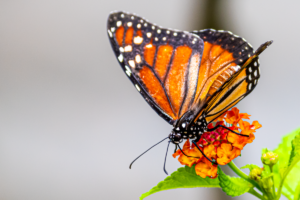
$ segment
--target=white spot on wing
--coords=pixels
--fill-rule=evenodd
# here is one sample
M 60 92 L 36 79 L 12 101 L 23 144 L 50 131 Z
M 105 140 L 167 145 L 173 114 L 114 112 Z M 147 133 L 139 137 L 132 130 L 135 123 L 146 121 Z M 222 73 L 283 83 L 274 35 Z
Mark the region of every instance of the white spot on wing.
M 157 33 L 160 34 L 161 32 L 160 28 L 159 30 L 158 28 Z
M 165 41 L 166 41 L 166 37 L 163 37 L 162 40 Z
M 140 91 L 140 89 L 138 85 L 136 83 L 135 86 L 138 91 L 139 93 Z
M 149 48 L 153 47 L 152 46 L 152 44 L 148 44 L 144 47 Z
M 124 52 L 124 48 L 122 47 L 119 48 L 120 52 Z
M 251 82 L 248 86 L 248 90 L 251 90 L 252 88 L 252 84 Z
M 141 28 L 141 24 L 137 24 L 137 28 L 140 29 Z
M 127 70 L 131 72 L 130 68 L 126 65 L 125 66 L 126 70 Z
M 122 17 L 120 18 L 124 18 L 124 14 L 119 15 Z
M 177 33 L 175 31 L 173 35 L 176 36 L 177 36 Z
M 118 60 L 121 62 L 123 62 L 123 58 L 124 59 L 122 54 L 121 53 L 118 57 Z
M 119 20 L 116 24 L 117 27 L 120 27 L 122 24 L 121 20 L 120 22 Z
M 141 57 L 138 53 L 135 58 L 136 63 L 141 63 Z
M 134 37 L 134 40 L 133 40 L 135 44 L 141 44 L 143 42 L 143 38 L 139 36 Z
M 170 34 L 170 31 L 168 30 L 165 32 L 168 34 Z
M 113 37 L 113 36 L 110 30 L 108 30 L 109 37 Z
M 126 71 L 125 71 L 128 76 L 130 77 L 131 76 L 131 72 L 130 68 L 126 65 L 125 64 Z
M 146 34 L 149 39 L 152 35 L 152 34 L 153 33 L 149 32 Z
M 257 62 L 254 62 L 254 66 L 257 67 Z
M 128 22 L 127 25 L 129 27 L 133 26 L 132 25 L 132 22 Z
M 124 49 L 125 51 L 126 52 L 131 52 L 132 50 L 132 46 L 131 45 L 127 45 L 127 47 L 126 45 Z
M 258 73 L 258 71 L 256 69 L 254 72 L 254 76 L 257 77 Z
M 129 60 L 128 62 L 131 67 L 134 68 L 135 68 L 135 61 L 133 60 Z
M 147 27 L 147 23 L 144 23 L 144 26 Z
M 115 27 L 111 27 L 111 32 L 114 32 L 115 31 Z

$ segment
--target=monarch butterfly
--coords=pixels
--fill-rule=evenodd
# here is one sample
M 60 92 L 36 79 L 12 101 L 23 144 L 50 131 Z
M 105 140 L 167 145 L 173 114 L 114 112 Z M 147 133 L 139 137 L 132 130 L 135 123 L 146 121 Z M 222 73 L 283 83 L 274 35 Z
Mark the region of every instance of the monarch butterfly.
M 244 39 L 228 31 L 208 29 L 190 32 L 167 29 L 158 26 L 136 15 L 124 12 L 114 12 L 109 15 L 107 25 L 107 31 L 112 48 L 123 70 L 146 101 L 160 116 L 174 127 L 168 137 L 158 143 L 167 139 L 180 148 L 179 144 L 185 139 L 193 139 L 193 143 L 200 149 L 196 143 L 200 139 L 203 132 L 208 131 L 207 125 L 212 122 L 226 111 L 235 105 L 254 90 L 260 77 L 258 55 L 270 45 L 272 41 L 265 42 L 254 52 L 252 46 Z

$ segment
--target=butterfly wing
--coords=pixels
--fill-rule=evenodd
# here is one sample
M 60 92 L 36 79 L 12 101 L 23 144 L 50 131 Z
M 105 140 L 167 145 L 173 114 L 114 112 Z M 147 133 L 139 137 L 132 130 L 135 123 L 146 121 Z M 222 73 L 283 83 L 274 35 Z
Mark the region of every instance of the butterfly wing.
M 214 94 L 207 103 L 205 107 L 198 115 L 196 119 L 200 117 L 200 121 L 202 116 L 204 116 L 207 122 L 210 123 L 226 111 L 235 105 L 253 91 L 257 84 L 260 77 L 259 66 L 259 60 L 258 55 L 264 51 L 273 41 L 268 41 L 260 46 L 254 54 L 249 58 L 247 60 L 242 66 L 240 70 L 235 74 L 224 84 L 220 87 L 219 91 Z
M 191 105 L 194 99 L 196 90 L 199 71 L 203 49 L 203 40 L 198 36 L 192 33 L 172 30 L 159 27 L 138 16 L 122 12 L 114 12 L 109 15 L 107 26 L 108 35 L 113 49 L 118 60 L 122 68 L 137 89 L 153 109 L 162 117 L 172 125 L 182 114 L 181 110 L 184 105 Z
M 227 31 L 217 31 L 213 29 L 204 29 L 206 30 L 196 31 L 193 32 L 203 39 L 204 43 L 204 49 L 202 54 L 202 58 L 200 68 L 198 74 L 197 86 L 193 100 L 189 102 L 191 104 L 184 104 L 181 112 L 184 113 L 191 110 L 195 116 L 201 112 L 215 93 L 221 90 L 221 87 L 235 74 L 242 68 L 239 66 L 246 62 L 246 61 L 253 53 L 253 49 L 249 43 L 248 43 L 242 38 Z

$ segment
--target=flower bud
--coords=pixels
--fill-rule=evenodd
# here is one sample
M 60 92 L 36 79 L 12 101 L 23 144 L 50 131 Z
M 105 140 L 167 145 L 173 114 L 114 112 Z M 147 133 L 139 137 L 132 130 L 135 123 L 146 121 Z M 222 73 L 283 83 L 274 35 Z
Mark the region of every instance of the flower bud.
M 278 154 L 274 153 L 269 151 L 269 152 L 263 154 L 261 158 L 262 163 L 266 165 L 271 165 L 271 166 L 276 164 L 278 161 Z
M 250 179 L 257 181 L 259 181 L 261 179 L 262 169 L 257 167 L 258 168 L 255 168 L 251 170 L 249 175 Z

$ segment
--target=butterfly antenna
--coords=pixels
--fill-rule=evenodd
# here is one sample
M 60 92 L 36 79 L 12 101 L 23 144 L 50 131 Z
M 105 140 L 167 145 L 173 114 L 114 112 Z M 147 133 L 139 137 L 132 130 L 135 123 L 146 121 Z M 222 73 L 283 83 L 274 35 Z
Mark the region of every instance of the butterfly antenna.
M 224 128 L 231 132 L 241 136 L 249 137 L 249 135 L 247 135 L 241 134 L 232 130 L 225 126 L 221 125 L 217 125 L 217 126 L 211 129 L 207 129 L 207 131 L 213 131 L 220 127 Z
M 166 153 L 164 163 L 164 172 L 168 175 L 167 171 L 166 170 L 166 162 L 168 150 L 171 140 L 170 142 L 169 140 Z
M 144 152 L 131 162 L 130 166 L 128 167 L 131 169 L 133 163 L 139 158 L 151 149 L 165 140 L 169 138 L 167 137 L 165 138 L 151 147 Z

